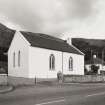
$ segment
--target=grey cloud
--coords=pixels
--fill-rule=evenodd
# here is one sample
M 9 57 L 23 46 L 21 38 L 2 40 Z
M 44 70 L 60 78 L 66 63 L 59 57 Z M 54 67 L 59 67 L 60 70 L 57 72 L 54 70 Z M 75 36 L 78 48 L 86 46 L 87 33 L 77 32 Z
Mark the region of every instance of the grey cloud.
M 97 0 L 0 0 L 0 12 L 3 12 L 7 17 L 8 15 L 9 20 L 21 26 L 25 29 L 29 31 L 38 32 L 42 32 L 50 34 L 54 34 L 55 37 L 57 35 L 58 37 L 63 33 L 74 28 L 75 28 L 75 24 L 74 26 L 75 21 L 79 21 L 81 20 L 84 22 L 86 22 L 82 20 L 89 18 L 87 17 L 91 17 L 91 13 L 92 15 L 94 13 L 94 9 L 93 6 L 95 5 L 95 1 Z
M 64 2 L 65 6 L 66 4 L 65 8 L 67 8 L 67 12 L 70 17 L 78 20 L 80 19 L 84 19 L 89 17 L 95 12 L 94 5 L 95 5 L 97 1 L 95 0 L 67 0 L 65 1 Z
M 73 7 L 73 12 L 72 12 L 75 17 L 78 18 L 83 18 L 81 19 L 86 18 L 91 15 L 94 11 L 93 7 L 95 2 L 92 1 L 94 0 L 71 0 L 73 1 L 73 5 L 74 9 Z

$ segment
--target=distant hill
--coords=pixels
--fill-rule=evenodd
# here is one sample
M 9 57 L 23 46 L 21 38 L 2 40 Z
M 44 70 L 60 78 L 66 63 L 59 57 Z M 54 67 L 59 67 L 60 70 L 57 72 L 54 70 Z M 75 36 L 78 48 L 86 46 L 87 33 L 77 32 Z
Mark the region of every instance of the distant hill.
M 105 56 L 105 52 L 104 54 L 105 50 L 105 40 L 91 39 L 77 38 L 73 38 L 72 40 L 72 44 L 82 51 L 84 54 L 85 52 L 85 60 L 88 60 L 92 58 L 90 57 L 94 54 L 95 54 L 100 58 L 102 58 L 102 51 L 104 56 Z M 105 58 L 104 59 L 105 61 Z
M 8 49 L 14 35 L 15 31 L 8 28 L 2 24 L 0 24 L 0 48 L 4 48 Z
M 78 38 L 74 38 L 72 39 L 74 43 L 77 42 L 84 42 L 90 45 L 91 46 L 92 46 L 105 47 L 105 40 L 94 39 L 90 39 Z
M 15 31 L 8 28 L 4 25 L 0 23 L 0 61 L 7 61 L 7 56 L 3 54 L 6 52 L 7 52 L 11 42 L 14 35 Z

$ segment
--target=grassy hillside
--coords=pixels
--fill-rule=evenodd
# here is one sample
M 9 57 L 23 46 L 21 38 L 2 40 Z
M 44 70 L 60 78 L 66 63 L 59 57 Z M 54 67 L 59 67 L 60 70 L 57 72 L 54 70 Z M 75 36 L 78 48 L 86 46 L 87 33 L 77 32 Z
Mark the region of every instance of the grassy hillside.
M 5 26 L 1 24 L 0 25 L 0 48 L 2 48 L 6 49 L 7 48 L 8 49 L 12 39 L 14 35 L 15 31 L 10 29 Z
M 11 42 L 14 35 L 15 31 L 8 28 L 2 24 L 0 24 L 0 62 L 1 60 L 4 61 L 6 57 L 5 57 L 3 53 L 6 52 L 7 52 Z M 3 58 L 3 56 L 4 56 L 4 57 Z
M 74 45 L 84 53 L 85 53 L 85 60 L 89 60 L 91 57 L 91 55 L 95 54 L 100 58 L 102 58 L 102 51 L 104 56 L 105 56 L 105 40 L 90 39 L 77 38 L 73 38 L 72 41 L 73 45 Z M 105 57 L 104 58 L 105 60 Z
M 14 35 L 15 31 L 8 28 L 2 24 L 0 24 L 0 73 L 7 73 L 7 56 L 3 53 L 7 52 L 11 42 Z

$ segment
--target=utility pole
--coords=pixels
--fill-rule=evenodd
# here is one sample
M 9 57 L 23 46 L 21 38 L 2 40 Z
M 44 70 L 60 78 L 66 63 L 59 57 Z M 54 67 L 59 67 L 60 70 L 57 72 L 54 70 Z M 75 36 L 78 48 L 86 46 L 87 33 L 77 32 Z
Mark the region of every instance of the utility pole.
M 102 51 L 102 67 L 103 69 L 104 61 L 104 48 Z
M 96 55 L 98 59 L 98 50 L 96 54 Z
M 93 51 L 91 49 L 91 63 L 92 65 L 92 61 L 93 55 L 92 56 Z

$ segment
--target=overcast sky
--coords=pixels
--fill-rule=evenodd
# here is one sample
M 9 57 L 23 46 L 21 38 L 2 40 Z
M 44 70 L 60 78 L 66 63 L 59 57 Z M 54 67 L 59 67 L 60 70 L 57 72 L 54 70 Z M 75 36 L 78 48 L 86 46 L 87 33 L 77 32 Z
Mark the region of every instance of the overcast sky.
M 0 22 L 6 25 L 11 28 L 19 30 L 25 30 L 34 32 L 38 32 L 43 33 L 50 34 L 57 37 L 69 37 L 67 36 L 74 37 L 93 38 L 98 38 L 102 39 L 103 37 L 105 40 L 105 0 L 0 0 Z

